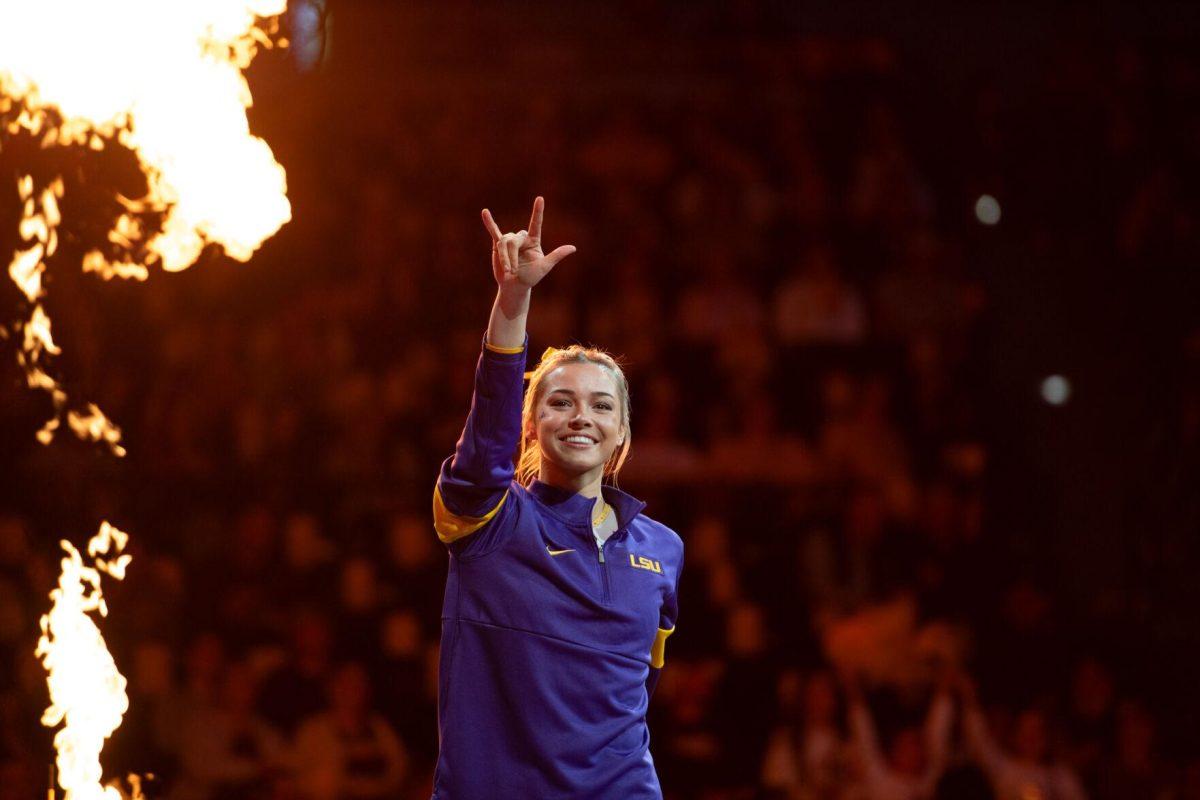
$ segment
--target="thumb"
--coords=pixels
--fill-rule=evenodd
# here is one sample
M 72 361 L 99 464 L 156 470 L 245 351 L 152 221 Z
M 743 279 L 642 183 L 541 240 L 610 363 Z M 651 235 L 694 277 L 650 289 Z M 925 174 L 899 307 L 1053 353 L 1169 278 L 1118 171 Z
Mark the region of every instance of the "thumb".
M 564 245 L 557 248 L 544 256 L 544 260 L 551 268 L 555 266 L 562 260 L 577 251 L 574 245 Z

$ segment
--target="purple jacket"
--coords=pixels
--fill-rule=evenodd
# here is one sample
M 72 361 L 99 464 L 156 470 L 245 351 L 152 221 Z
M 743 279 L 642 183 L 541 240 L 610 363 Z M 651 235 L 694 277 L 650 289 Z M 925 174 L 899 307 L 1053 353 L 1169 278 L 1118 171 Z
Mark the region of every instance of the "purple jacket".
M 650 751 L 645 711 L 662 663 L 665 638 L 674 630 L 684 546 L 676 532 L 642 514 L 644 503 L 610 485 L 602 493 L 617 515 L 618 529 L 599 549 L 591 532 L 592 499 L 535 481 L 529 488 L 514 481 L 513 459 L 520 437 L 526 348 L 507 350 L 486 345 L 477 366 L 473 404 L 454 456 L 444 462 L 434 493 L 434 527 L 451 554 L 443 609 L 439 687 L 440 752 L 434 783 L 434 800 L 611 800 L 647 800 L 662 796 Z

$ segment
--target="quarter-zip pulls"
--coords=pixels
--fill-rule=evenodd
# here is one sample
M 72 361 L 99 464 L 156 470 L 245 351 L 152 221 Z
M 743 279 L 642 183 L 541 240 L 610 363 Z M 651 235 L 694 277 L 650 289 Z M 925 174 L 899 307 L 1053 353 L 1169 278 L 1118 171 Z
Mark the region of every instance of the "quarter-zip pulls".
M 602 543 L 596 540 L 590 525 L 573 522 L 568 524 L 568 528 L 586 536 L 595 548 L 597 556 L 597 566 L 601 587 L 601 602 L 606 605 L 611 604 L 611 581 L 609 572 L 610 566 L 605 554 L 605 548 L 609 542 L 615 542 L 624 540 L 628 532 L 628 524 L 623 525 L 615 531 Z
M 626 530 L 624 526 L 614 531 L 602 542 L 598 541 L 594 533 L 590 536 L 590 540 L 597 545 L 598 559 L 600 563 L 605 563 L 604 547 L 609 542 L 621 541 L 625 538 Z
M 607 605 L 611 602 L 609 575 L 609 568 L 604 556 L 604 550 L 608 540 L 602 544 L 597 541 L 598 565 L 601 575 L 601 602 Z

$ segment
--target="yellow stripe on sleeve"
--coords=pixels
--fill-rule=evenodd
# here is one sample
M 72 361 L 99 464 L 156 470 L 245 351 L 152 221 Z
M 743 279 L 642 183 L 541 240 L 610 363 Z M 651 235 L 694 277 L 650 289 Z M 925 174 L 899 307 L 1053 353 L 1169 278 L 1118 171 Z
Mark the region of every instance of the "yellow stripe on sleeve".
M 524 346 L 516 347 L 503 347 L 495 345 L 485 341 L 484 345 L 486 349 L 496 353 L 505 354 L 517 354 L 524 351 Z
M 454 514 L 445 505 L 440 492 L 440 486 L 435 486 L 433 498 L 433 513 L 434 527 L 440 540 L 444 543 L 449 544 L 476 531 L 492 519 L 499 511 L 508 497 L 507 491 L 494 508 L 483 516 L 475 517 Z
M 655 640 L 650 653 L 650 666 L 656 669 L 660 669 L 664 666 L 665 660 L 665 644 L 668 637 L 675 631 L 674 627 L 667 629 L 658 629 Z

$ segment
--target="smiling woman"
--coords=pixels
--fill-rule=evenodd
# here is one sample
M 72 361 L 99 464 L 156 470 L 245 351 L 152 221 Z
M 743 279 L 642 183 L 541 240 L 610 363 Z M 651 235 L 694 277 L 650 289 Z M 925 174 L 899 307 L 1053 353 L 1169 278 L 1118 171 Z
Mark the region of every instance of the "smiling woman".
M 630 417 L 628 384 L 623 371 L 612 356 L 600 350 L 573 345 L 563 349 L 548 348 L 536 369 L 530 375 L 522 414 L 523 436 L 517 467 L 517 480 L 526 485 L 545 471 L 557 473 L 555 483 L 570 481 L 582 492 L 609 475 L 615 478 L 628 454 L 630 445 Z M 586 452 L 586 457 L 570 458 L 560 467 L 557 461 L 562 452 L 555 442 L 563 442 Z M 571 436 L 581 441 L 570 442 Z
M 528 230 L 503 235 L 486 209 L 482 216 L 493 241 L 492 268 L 499 288 L 476 372 L 473 405 L 453 456 L 444 462 L 434 492 L 434 526 L 451 555 L 444 602 L 439 694 L 440 749 L 433 798 L 559 797 L 646 800 L 663 797 L 649 748 L 646 711 L 663 662 L 665 639 L 674 630 L 683 546 L 675 532 L 642 514 L 645 504 L 603 480 L 616 475 L 630 450 L 629 393 L 624 373 L 608 353 L 575 345 L 547 351 L 523 391 L 530 290 L 574 247 L 564 246 L 544 255 L 540 246 L 544 201 L 538 197 Z

